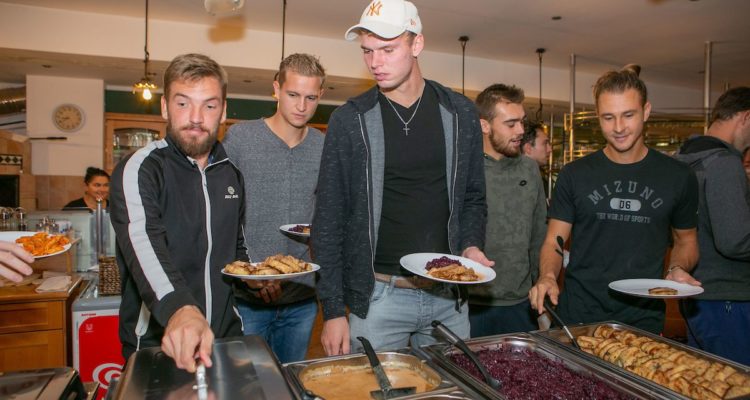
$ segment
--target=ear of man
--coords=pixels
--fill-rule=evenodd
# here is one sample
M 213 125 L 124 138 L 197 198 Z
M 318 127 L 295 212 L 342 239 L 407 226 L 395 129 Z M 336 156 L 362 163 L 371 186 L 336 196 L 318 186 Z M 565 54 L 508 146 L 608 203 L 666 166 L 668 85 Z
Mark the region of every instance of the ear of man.
M 489 135 L 491 131 L 491 129 L 490 122 L 484 119 L 480 118 L 480 121 L 481 129 L 484 135 Z

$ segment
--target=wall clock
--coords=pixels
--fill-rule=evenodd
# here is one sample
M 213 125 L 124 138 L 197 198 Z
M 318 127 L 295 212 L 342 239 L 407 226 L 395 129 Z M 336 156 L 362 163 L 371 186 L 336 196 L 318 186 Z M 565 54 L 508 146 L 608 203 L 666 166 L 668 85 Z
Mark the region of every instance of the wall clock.
M 56 107 L 53 111 L 52 118 L 54 123 L 57 128 L 64 132 L 73 132 L 79 129 L 83 126 L 85 119 L 84 112 L 80 106 L 72 104 L 63 104 Z

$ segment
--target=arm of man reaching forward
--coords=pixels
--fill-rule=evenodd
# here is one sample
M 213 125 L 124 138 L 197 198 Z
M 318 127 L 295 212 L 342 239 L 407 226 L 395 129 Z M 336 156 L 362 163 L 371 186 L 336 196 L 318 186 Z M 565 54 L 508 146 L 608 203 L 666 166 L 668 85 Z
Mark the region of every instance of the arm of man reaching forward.
M 540 268 L 538 280 L 529 292 L 529 298 L 532 308 L 538 311 L 540 315 L 545 311 L 544 306 L 544 300 L 545 296 L 549 296 L 552 304 L 557 305 L 560 290 L 557 284 L 557 279 L 561 271 L 563 260 L 563 246 L 569 237 L 572 229 L 572 224 L 556 219 L 550 219 L 548 223 L 548 227 L 546 235 L 540 251 L 539 269 Z

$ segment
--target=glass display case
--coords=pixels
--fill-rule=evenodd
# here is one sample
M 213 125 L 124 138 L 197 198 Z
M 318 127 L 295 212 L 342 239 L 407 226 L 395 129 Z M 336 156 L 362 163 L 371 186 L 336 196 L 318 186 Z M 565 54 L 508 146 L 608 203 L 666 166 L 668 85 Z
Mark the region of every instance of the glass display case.
M 74 269 L 79 272 L 86 271 L 98 263 L 97 244 L 97 229 L 96 214 L 86 210 L 64 211 L 36 211 L 27 213 L 29 231 L 35 231 L 38 224 L 45 219 L 54 221 L 60 234 L 69 234 L 74 238 L 82 239 L 76 243 L 77 249 Z M 101 250 L 105 256 L 115 256 L 115 236 L 108 212 L 104 210 L 102 214 L 102 237 Z

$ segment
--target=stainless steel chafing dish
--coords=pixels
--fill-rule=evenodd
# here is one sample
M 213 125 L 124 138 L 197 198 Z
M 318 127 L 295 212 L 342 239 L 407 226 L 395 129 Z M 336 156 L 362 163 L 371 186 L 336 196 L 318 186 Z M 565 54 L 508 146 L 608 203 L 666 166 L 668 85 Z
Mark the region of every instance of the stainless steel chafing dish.
M 711 362 L 716 362 L 730 366 L 738 371 L 750 374 L 750 367 L 723 358 L 658 335 L 624 324 L 614 321 L 606 321 L 597 323 L 573 325 L 568 325 L 571 332 L 575 337 L 582 336 L 594 336 L 594 332 L 598 326 L 607 326 L 617 330 L 626 330 L 640 336 L 645 336 L 657 342 L 666 344 L 677 350 L 683 351 L 694 357 Z M 621 367 L 601 359 L 593 355 L 574 349 L 569 339 L 561 329 L 553 329 L 546 331 L 535 331 L 530 334 L 552 343 L 566 350 L 580 355 L 593 363 L 627 376 L 632 379 L 645 383 L 649 383 L 668 391 L 672 398 L 688 399 L 689 398 L 637 375 Z
M 206 369 L 207 399 L 241 399 L 292 400 L 294 397 L 281 371 L 281 367 L 263 339 L 257 335 L 215 340 L 212 357 L 213 366 Z M 196 387 L 196 375 L 177 369 L 174 362 L 157 347 L 142 350 L 132 355 L 129 360 L 114 394 L 107 394 L 110 399 L 199 399 Z
M 616 391 L 640 399 L 669 399 L 674 398 L 671 392 L 657 385 L 637 380 L 603 367 L 571 352 L 565 351 L 553 344 L 525 333 L 493 336 L 467 340 L 467 345 L 472 351 L 508 349 L 515 351 L 528 350 L 546 359 L 563 363 L 567 368 L 584 376 L 603 382 Z M 424 347 L 418 350 L 426 353 L 442 368 L 479 392 L 483 397 L 493 399 L 506 399 L 503 395 L 493 389 L 484 382 L 476 378 L 454 363 L 450 358 L 453 354 L 462 354 L 459 350 L 450 345 L 444 344 L 438 344 Z M 550 393 L 551 398 L 555 393 Z
M 480 394 L 464 387 L 459 387 L 443 372 L 433 367 L 427 362 L 409 353 L 409 348 L 392 352 L 379 352 L 378 357 L 385 368 L 393 367 L 410 369 L 424 378 L 433 387 L 428 391 L 398 398 L 404 400 L 411 399 L 430 400 L 428 399 L 440 400 L 461 399 L 465 400 L 481 398 Z M 335 374 L 342 374 L 342 383 L 346 378 L 347 371 L 369 370 L 370 366 L 364 354 L 351 354 L 342 356 L 285 364 L 283 370 L 290 384 L 299 398 L 304 398 L 303 394 L 306 388 L 304 384 L 307 379 Z M 318 395 L 327 399 L 324 393 L 314 393 Z

